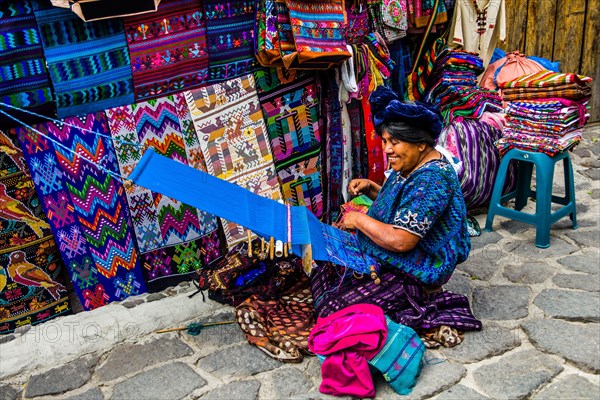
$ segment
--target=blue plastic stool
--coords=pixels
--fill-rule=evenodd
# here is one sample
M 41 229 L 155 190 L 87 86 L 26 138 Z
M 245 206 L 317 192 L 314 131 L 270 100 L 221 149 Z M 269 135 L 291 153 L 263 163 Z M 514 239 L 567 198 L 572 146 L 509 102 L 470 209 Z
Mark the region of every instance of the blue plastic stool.
M 550 247 L 550 226 L 568 214 L 572 222 L 573 229 L 577 229 L 575 193 L 572 164 L 567 150 L 552 157 L 542 153 L 515 149 L 511 149 L 503 157 L 498 171 L 486 220 L 485 231 L 492 231 L 494 215 L 499 215 L 536 226 L 536 246 L 542 248 Z M 553 180 L 555 164 L 562 159 L 563 161 L 565 184 L 565 197 L 552 196 Z M 517 189 L 503 196 L 502 192 L 508 168 L 511 160 L 517 160 L 519 164 L 517 178 Z M 536 199 L 536 212 L 532 214 L 520 211 L 526 205 L 529 198 Z M 531 180 L 534 164 L 536 168 L 536 190 L 531 190 Z M 502 206 L 502 204 L 514 198 L 516 203 L 514 209 Z M 564 206 L 552 213 L 552 203 L 562 204 Z

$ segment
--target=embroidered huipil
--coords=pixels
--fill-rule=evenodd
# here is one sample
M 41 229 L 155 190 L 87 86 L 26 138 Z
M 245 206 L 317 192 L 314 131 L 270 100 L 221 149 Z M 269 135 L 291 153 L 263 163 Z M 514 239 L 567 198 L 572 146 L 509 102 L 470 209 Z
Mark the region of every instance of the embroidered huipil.
M 405 178 L 396 172 L 392 173 L 382 187 L 378 196 L 369 210 L 368 215 L 382 222 L 393 225 L 400 229 L 404 229 L 422 238 L 412 250 L 405 252 L 396 252 L 383 249 L 359 231 L 358 238 L 364 251 L 373 256 L 385 266 L 398 268 L 427 284 L 439 285 L 447 282 L 458 263 L 463 262 L 468 256 L 470 245 L 466 222 L 466 209 L 457 176 L 451 165 L 444 160 L 431 160 Z
M 497 41 L 504 41 L 506 37 L 505 6 L 505 0 L 456 0 L 455 10 L 448 39 L 448 44 L 452 47 L 460 46 L 467 51 L 479 54 L 483 61 L 484 66 L 488 65 Z

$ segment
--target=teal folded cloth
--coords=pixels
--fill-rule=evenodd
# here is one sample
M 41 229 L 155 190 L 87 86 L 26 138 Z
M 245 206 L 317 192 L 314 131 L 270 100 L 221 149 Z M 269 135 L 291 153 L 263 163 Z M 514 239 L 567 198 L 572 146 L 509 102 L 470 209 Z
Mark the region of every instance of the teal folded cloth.
M 386 320 L 388 328 L 388 334 L 385 345 L 375 357 L 368 362 L 382 373 L 384 378 L 397 394 L 404 395 L 409 394 L 416 383 L 416 380 L 421 370 L 422 364 L 422 359 L 425 351 L 425 347 L 422 341 L 416 332 L 410 327 L 396 323 L 386 316 Z

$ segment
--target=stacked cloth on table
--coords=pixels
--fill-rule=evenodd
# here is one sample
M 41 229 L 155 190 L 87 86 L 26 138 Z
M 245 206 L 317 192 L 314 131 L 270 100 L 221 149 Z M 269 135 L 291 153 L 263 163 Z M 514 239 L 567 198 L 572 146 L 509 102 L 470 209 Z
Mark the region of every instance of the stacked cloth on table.
M 480 118 L 485 111 L 497 112 L 502 110 L 502 100 L 496 91 L 488 90 L 477 85 L 477 76 L 484 71 L 482 59 L 474 53 L 458 50 L 445 50 L 438 58 L 428 81 L 427 90 L 424 101 L 434 104 L 438 106 L 446 124 L 465 118 Z
M 514 100 L 509 102 L 506 111 L 506 126 L 503 133 L 503 137 L 495 143 L 502 154 L 512 148 L 541 152 L 552 156 L 574 146 L 580 142 L 582 130 L 589 118 L 587 107 L 591 92 L 590 86 L 591 78 L 570 73 L 557 73 L 549 71 L 541 71 L 515 79 L 502 85 L 502 93 L 505 100 Z
M 547 98 L 561 98 L 573 100 L 577 100 L 588 99 L 591 95 L 591 86 L 592 78 L 571 73 L 559 73 L 546 70 L 526 75 L 500 85 L 502 96 L 505 101 L 524 100 L 531 100 Z

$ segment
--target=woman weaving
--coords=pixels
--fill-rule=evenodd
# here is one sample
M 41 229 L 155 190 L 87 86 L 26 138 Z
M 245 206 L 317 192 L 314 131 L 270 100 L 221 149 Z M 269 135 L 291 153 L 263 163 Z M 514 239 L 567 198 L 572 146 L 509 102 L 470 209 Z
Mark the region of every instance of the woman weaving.
M 466 208 L 457 176 L 452 166 L 434 147 L 442 128 L 439 116 L 422 105 L 402 102 L 389 88 L 381 86 L 370 97 L 374 125 L 383 142 L 383 148 L 392 171 L 383 186 L 366 179 L 356 179 L 349 182 L 350 195 L 366 195 L 374 201 L 367 214 L 352 211 L 345 214 L 339 228 L 356 230 L 361 247 L 381 264 L 379 275 L 381 281 L 378 285 L 368 276 L 359 276 L 349 273 L 341 274 L 337 268 L 326 264 L 312 271 L 311 284 L 316 312 L 320 318 L 353 304 L 368 303 L 377 305 L 396 322 L 422 330 L 428 330 L 444 326 L 461 330 L 480 330 L 482 325 L 471 313 L 467 298 L 461 295 L 441 291 L 441 285 L 448 281 L 457 264 L 466 260 L 470 249 L 466 220 Z M 450 342 L 461 339 L 448 337 Z

